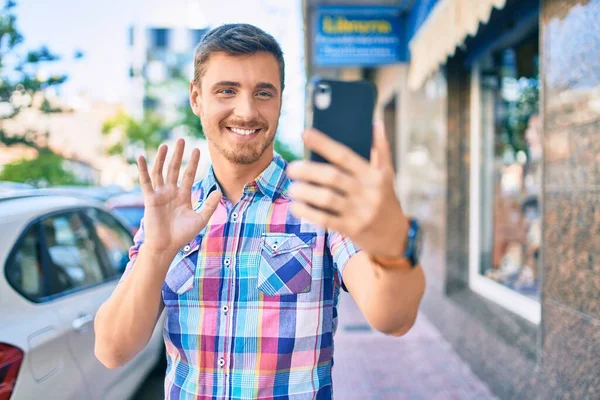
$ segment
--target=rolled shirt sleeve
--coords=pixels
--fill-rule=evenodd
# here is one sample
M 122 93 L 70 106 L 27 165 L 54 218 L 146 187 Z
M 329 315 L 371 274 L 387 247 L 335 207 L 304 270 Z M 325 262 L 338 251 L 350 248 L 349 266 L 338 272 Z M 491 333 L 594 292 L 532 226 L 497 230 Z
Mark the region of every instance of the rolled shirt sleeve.
M 338 275 L 339 281 L 344 289 L 347 291 L 343 283 L 342 277 L 343 271 L 349 260 L 355 255 L 360 252 L 360 249 L 348 238 L 336 231 L 328 231 L 327 236 L 327 245 L 332 256 L 334 265 Z
M 140 227 L 134 237 L 134 244 L 130 247 L 129 252 L 129 260 L 127 264 L 124 272 L 121 277 L 119 282 L 124 281 L 131 271 L 137 258 L 140 248 L 144 241 L 144 220 L 142 219 L 140 223 Z

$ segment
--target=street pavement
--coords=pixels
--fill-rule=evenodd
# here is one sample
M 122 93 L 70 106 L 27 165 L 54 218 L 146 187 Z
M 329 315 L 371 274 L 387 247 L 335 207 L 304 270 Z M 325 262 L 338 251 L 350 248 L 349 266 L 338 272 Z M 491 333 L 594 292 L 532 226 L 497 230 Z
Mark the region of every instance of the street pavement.
M 496 399 L 487 386 L 479 380 L 466 363 L 455 353 L 450 345 L 424 315 L 420 314 L 415 325 L 409 333 L 399 338 L 387 336 L 371 329 L 350 296 L 344 293 L 341 298 L 339 315 L 340 321 L 335 338 L 334 377 L 334 399 L 351 400 L 479 400 Z
M 408 334 L 399 338 L 389 337 L 371 329 L 350 296 L 343 292 L 340 302 L 339 325 L 335 338 L 334 395 L 336 400 L 479 400 L 497 399 L 490 391 L 474 374 L 466 363 L 462 361 L 449 344 L 423 314 L 420 314 L 414 327 Z M 163 398 L 163 375 L 155 374 L 148 378 L 133 400 L 157 400 Z

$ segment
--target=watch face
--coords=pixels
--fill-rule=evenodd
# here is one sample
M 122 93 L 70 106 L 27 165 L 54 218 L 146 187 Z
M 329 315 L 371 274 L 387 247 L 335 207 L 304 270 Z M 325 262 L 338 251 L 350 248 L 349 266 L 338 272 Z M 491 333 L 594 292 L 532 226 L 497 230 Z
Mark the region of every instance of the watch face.
M 423 233 L 421 229 L 417 229 L 417 232 L 415 240 L 415 254 L 414 256 L 416 260 L 416 264 L 420 260 L 422 255 L 424 243 L 423 242 Z
M 410 223 L 410 228 L 411 232 L 410 233 L 411 238 L 410 261 L 415 267 L 419 262 L 422 252 L 423 240 L 422 236 L 422 232 L 417 221 L 413 219 Z

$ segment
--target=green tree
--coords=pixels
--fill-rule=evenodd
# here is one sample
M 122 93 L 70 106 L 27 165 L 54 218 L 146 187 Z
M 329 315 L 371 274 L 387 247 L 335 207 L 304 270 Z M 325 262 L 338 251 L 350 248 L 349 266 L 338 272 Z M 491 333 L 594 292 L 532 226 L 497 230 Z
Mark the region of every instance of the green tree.
M 73 176 L 62 169 L 62 158 L 52 152 L 48 147 L 49 133 L 39 131 L 26 127 L 8 129 L 6 122 L 15 119 L 24 109 L 35 109 L 46 114 L 67 111 L 53 105 L 47 95 L 48 89 L 58 87 L 67 80 L 67 75 L 61 74 L 45 77 L 39 72 L 43 65 L 57 61 L 61 59 L 46 46 L 35 49 L 23 49 L 24 37 L 17 27 L 17 18 L 15 14 L 16 1 L 7 0 L 0 10 L 0 144 L 5 146 L 24 145 L 37 150 L 39 160 L 21 160 L 2 167 L 2 178 L 22 182 L 27 180 L 52 183 L 57 182 L 73 182 Z M 73 55 L 76 60 L 84 56 L 80 50 Z M 17 172 L 18 168 L 31 169 L 35 170 Z
M 108 136 L 115 133 L 117 138 L 106 149 L 108 155 L 114 155 L 123 157 L 129 164 L 135 164 L 137 159 L 136 153 L 152 154 L 156 151 L 158 147 L 168 136 L 169 128 L 164 123 L 163 119 L 159 116 L 150 112 L 145 112 L 142 118 L 138 119 L 128 115 L 125 111 L 121 110 L 114 116 L 103 123 L 102 131 L 103 135 Z
M 198 138 L 205 138 L 203 128 L 199 117 L 195 115 L 190 105 L 184 104 L 179 111 L 180 117 L 178 124 L 184 126 L 190 136 Z
M 66 111 L 52 105 L 47 96 L 47 89 L 60 86 L 67 80 L 67 76 L 63 74 L 44 77 L 40 74 L 40 68 L 45 64 L 55 62 L 61 59 L 60 57 L 49 50 L 47 46 L 42 46 L 37 49 L 22 50 L 24 37 L 17 27 L 15 11 L 16 1 L 8 0 L 0 11 L 0 142 L 7 146 L 18 144 L 23 144 L 38 150 L 47 146 L 48 135 L 44 132 L 39 132 L 29 129 L 25 129 L 20 132 L 7 130 L 4 121 L 14 119 L 23 109 L 34 108 L 44 113 L 52 113 Z M 73 58 L 78 59 L 84 55 L 78 50 Z
M 281 155 L 285 160 L 289 162 L 300 159 L 300 156 L 293 151 L 288 145 L 281 141 L 276 137 L 274 143 L 274 147 L 275 151 Z
M 0 180 L 29 183 L 38 186 L 61 185 L 74 185 L 80 183 L 70 171 L 65 170 L 63 163 L 63 158 L 46 149 L 41 149 L 37 157 L 31 160 L 23 159 L 3 166 L 0 176 Z
M 181 96 L 186 101 L 181 101 L 176 108 L 176 120 L 167 128 L 170 129 L 177 127 L 183 127 L 187 135 L 193 137 L 203 139 L 205 138 L 203 128 L 199 117 L 195 115 L 187 99 L 187 95 L 189 88 L 189 80 L 185 77 L 181 71 L 173 69 L 170 76 L 164 82 L 156 83 L 145 82 L 146 99 L 150 101 L 158 103 L 161 96 L 166 92 L 171 93 L 175 96 Z

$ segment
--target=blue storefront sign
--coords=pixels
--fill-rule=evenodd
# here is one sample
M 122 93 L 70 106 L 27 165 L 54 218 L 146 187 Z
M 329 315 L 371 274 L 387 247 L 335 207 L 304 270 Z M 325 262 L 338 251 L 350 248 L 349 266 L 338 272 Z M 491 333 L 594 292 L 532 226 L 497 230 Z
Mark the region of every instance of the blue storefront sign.
M 321 6 L 316 11 L 314 61 L 317 66 L 373 66 L 406 61 L 407 57 L 402 45 L 404 31 L 399 9 L 395 7 L 337 6 Z

